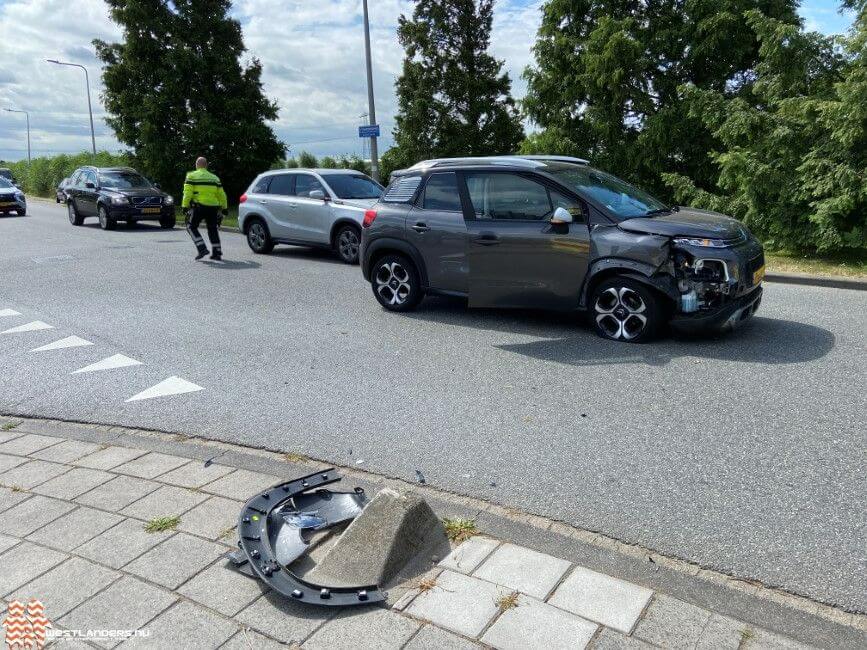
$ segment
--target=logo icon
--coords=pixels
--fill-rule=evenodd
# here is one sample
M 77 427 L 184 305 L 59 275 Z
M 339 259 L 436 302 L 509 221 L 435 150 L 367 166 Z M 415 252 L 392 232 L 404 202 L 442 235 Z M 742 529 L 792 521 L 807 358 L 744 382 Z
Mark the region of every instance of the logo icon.
M 5 640 L 9 650 L 42 650 L 46 641 L 47 631 L 52 625 L 44 613 L 45 608 L 41 601 L 32 598 L 26 603 L 16 600 L 9 603 L 7 614 L 2 624 L 5 629 Z

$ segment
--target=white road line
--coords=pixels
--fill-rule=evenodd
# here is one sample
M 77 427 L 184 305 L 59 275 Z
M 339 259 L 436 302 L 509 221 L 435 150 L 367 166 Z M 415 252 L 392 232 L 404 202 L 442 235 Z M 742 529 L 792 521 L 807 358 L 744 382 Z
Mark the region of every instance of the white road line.
M 19 316 L 22 315 L 18 312 L 14 310 L 10 309 L 0 309 L 0 317 L 8 317 Z
M 70 373 L 73 374 L 100 371 L 132 366 L 143 365 L 140 361 L 133 359 L 122 354 L 117 354 Z
M 93 343 L 76 336 L 70 336 L 45 345 L 32 350 L 30 352 L 42 352 L 61 349 L 94 345 Z
M 55 327 L 41 321 L 32 321 L 32 322 L 2 331 L 0 334 L 6 334 L 19 333 L 43 330 L 52 329 Z
M 172 376 L 156 385 L 141 392 L 125 401 L 130 402 L 143 400 L 204 390 L 204 388 L 193 383 L 176 376 Z

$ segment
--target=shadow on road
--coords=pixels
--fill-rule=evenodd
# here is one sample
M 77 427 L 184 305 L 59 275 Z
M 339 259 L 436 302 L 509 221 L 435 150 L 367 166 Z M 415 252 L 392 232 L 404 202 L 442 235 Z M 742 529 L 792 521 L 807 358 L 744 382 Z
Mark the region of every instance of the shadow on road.
M 835 345 L 835 335 L 826 329 L 804 323 L 757 316 L 733 331 L 702 336 L 671 335 L 649 344 L 639 345 L 607 341 L 595 335 L 585 315 L 523 310 L 468 310 L 464 300 L 437 297 L 425 300 L 417 311 L 405 317 L 436 322 L 457 326 L 539 337 L 539 341 L 495 345 L 500 349 L 533 358 L 576 366 L 627 364 L 665 365 L 680 357 L 697 357 L 725 361 L 773 364 L 789 364 L 810 362 L 827 355 Z
M 211 268 L 226 270 L 240 270 L 257 269 L 261 267 L 260 263 L 253 261 L 241 261 L 225 260 L 221 261 L 203 260 L 201 263 Z
M 315 247 L 293 246 L 286 246 L 278 245 L 271 253 L 272 256 L 290 259 L 308 260 L 341 265 L 346 265 L 331 250 Z

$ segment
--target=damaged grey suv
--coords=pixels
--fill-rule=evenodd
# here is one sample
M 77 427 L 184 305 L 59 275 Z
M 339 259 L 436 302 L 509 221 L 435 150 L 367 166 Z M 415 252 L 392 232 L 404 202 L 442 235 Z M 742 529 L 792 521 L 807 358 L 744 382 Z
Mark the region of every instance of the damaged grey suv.
M 467 297 L 471 307 L 527 308 L 589 311 L 596 331 L 605 338 L 631 342 L 649 341 L 668 324 L 682 330 L 725 329 L 750 318 L 760 305 L 764 272 L 764 249 L 741 222 L 717 213 L 666 205 L 635 186 L 590 166 L 585 160 L 557 156 L 506 156 L 502 157 L 429 160 L 395 173 L 380 202 L 365 212 L 360 255 L 363 272 L 381 306 L 392 311 L 412 311 L 426 293 Z

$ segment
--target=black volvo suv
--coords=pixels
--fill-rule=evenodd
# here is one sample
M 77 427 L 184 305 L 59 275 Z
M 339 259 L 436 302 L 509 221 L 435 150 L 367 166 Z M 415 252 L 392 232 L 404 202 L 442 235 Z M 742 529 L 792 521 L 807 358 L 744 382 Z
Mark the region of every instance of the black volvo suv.
M 124 167 L 101 168 L 86 166 L 75 170 L 64 190 L 70 223 L 77 226 L 82 224 L 87 217 L 97 217 L 102 230 L 114 229 L 119 220 L 131 223 L 142 221 L 158 221 L 164 229 L 174 228 L 176 221 L 174 199 L 133 169 Z
M 666 323 L 681 329 L 728 328 L 749 318 L 760 306 L 764 270 L 763 247 L 739 221 L 713 212 L 666 205 L 640 189 L 588 165 L 585 160 L 557 156 L 507 156 L 501 157 L 430 160 L 396 173 L 379 203 L 365 213 L 360 255 L 363 272 L 381 306 L 393 311 L 411 311 L 427 293 L 468 297 L 470 306 L 590 311 L 596 331 L 605 338 L 633 342 L 650 341 Z

